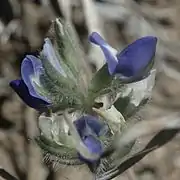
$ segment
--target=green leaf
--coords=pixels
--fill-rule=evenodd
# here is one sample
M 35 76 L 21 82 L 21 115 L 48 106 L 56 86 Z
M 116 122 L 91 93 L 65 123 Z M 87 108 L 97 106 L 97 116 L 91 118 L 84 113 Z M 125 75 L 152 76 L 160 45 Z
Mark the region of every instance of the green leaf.
M 178 129 L 170 129 L 166 130 L 163 130 L 157 133 L 142 150 L 137 151 L 128 153 L 123 158 L 116 156 L 114 156 L 114 153 L 116 154 L 116 152 L 115 152 L 106 157 L 104 157 L 103 161 L 102 159 L 96 168 L 95 171 L 97 180 L 109 180 L 121 174 L 145 157 L 146 155 L 160 147 L 164 145 L 174 138 L 180 130 Z
M 44 68 L 44 72 L 40 77 L 40 84 L 42 85 L 36 84 L 37 89 L 42 96 L 47 96 L 52 102 L 54 110 L 63 110 L 67 108 L 79 108 L 82 104 L 86 104 L 87 92 L 88 87 L 91 76 L 90 69 L 87 64 L 83 56 L 83 54 L 79 46 L 79 42 L 75 31 L 72 25 L 57 18 L 53 23 L 52 28 L 54 35 L 54 42 L 52 46 L 51 41 L 47 39 L 45 48 L 43 50 L 40 55 L 41 60 Z
M 78 154 L 76 150 L 77 149 L 70 148 L 56 144 L 55 142 L 49 140 L 43 136 L 42 135 L 40 136 L 35 138 L 35 140 L 38 146 L 42 149 L 45 163 L 49 164 L 51 163 L 53 168 L 56 166 L 60 165 L 58 164 L 74 165 L 78 165 L 83 164 L 83 162 L 79 160 Z
M 142 100 L 138 106 L 136 106 L 132 103 L 131 102 L 131 95 L 126 97 L 121 97 L 116 100 L 114 104 L 114 105 L 119 112 L 121 112 L 125 119 L 128 119 L 129 118 L 139 111 L 141 107 L 142 107 L 147 104 L 149 100 L 148 98 L 142 99 Z
M 92 79 L 90 84 L 89 91 L 90 93 L 99 95 L 102 94 L 103 90 L 105 93 L 105 90 L 109 89 L 109 85 L 110 86 L 113 79 L 113 78 L 114 77 L 109 74 L 107 64 L 105 64 L 102 68 L 98 70 Z
M 52 105 L 53 110 L 63 110 L 67 108 L 71 108 L 73 107 L 77 109 L 79 109 L 79 108 L 82 103 L 81 98 L 82 100 L 81 94 L 78 93 L 74 87 L 67 83 L 61 84 L 61 86 L 58 82 L 57 84 L 52 81 L 51 80 L 45 73 L 40 76 L 40 80 L 44 90 L 46 91 L 46 96 L 51 100 L 53 107 Z
M 128 106 L 130 103 L 130 96 L 125 96 L 127 97 L 121 97 L 116 100 L 114 104 L 114 105 L 119 112 L 121 112 L 121 113 L 125 118 L 126 113 L 127 115 L 128 110 Z
M 56 19 L 53 25 L 53 27 L 55 34 L 55 43 L 60 61 L 61 61 L 62 66 L 66 67 L 67 72 L 71 77 L 71 78 L 75 80 L 77 89 L 82 93 L 85 93 L 88 87 L 89 82 L 91 78 L 91 75 L 90 68 L 85 60 L 84 55 L 80 47 L 79 41 L 75 29 L 74 29 L 72 24 L 63 21 L 59 19 Z

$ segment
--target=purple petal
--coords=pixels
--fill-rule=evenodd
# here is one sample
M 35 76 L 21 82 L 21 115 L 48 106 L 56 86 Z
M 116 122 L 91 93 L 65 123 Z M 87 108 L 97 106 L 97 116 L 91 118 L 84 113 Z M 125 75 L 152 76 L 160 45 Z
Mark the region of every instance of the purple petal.
M 96 139 L 96 138 L 92 136 L 89 136 L 85 138 L 83 142 L 84 142 L 84 143 L 92 153 L 102 154 L 103 150 L 103 148 L 100 141 Z
M 95 116 L 85 115 L 87 116 L 83 116 L 79 119 L 75 121 L 74 122 L 75 125 L 77 129 L 78 133 L 79 133 L 82 140 L 89 150 L 90 152 L 98 154 L 99 156 L 100 157 L 104 150 L 104 149 L 101 143 L 98 139 L 98 137 L 106 125 L 102 122 L 96 117 Z M 84 158 L 80 153 L 79 155 L 81 160 L 85 161 L 86 162 L 93 162 L 97 160 L 92 160 Z M 105 130 L 104 134 L 102 134 L 103 136 L 106 132 Z
M 116 68 L 114 73 L 117 74 L 121 74 L 126 77 L 131 77 L 136 75 L 142 70 L 148 66 L 148 65 L 152 60 L 156 50 L 157 39 L 156 37 L 148 36 L 146 37 L 144 37 L 137 40 L 128 46 L 122 52 L 117 55 L 118 60 L 118 64 Z
M 46 98 L 37 93 L 36 89 L 35 88 L 35 83 L 39 85 L 40 85 L 39 79 L 40 75 L 41 74 L 43 69 L 42 64 L 40 60 L 34 56 L 30 55 L 29 55 L 25 57 L 21 65 L 21 75 L 24 82 L 28 88 L 30 95 L 40 99 L 43 99 L 45 101 L 49 101 Z
M 31 107 L 37 110 L 43 112 L 41 111 L 46 111 L 47 109 L 47 105 L 49 105 L 49 103 L 41 99 L 35 97 L 31 95 L 30 94 L 26 85 L 23 80 L 14 80 L 12 81 L 11 81 L 9 85 L 13 88 L 13 89 L 26 104 Z
M 43 54 L 52 66 L 53 68 L 54 66 L 55 70 L 61 74 L 66 77 L 66 75 L 60 64 L 60 63 L 55 52 L 52 44 L 49 38 L 46 38 L 45 41 L 43 48 L 42 54 L 43 52 Z
M 81 138 L 84 138 L 85 136 L 92 135 L 93 133 L 98 136 L 101 131 L 101 129 L 103 129 L 105 125 L 105 124 L 98 120 L 99 119 L 93 116 L 87 115 L 85 116 L 83 116 L 79 119 L 75 121 L 74 122 L 75 125 L 79 134 L 80 134 Z
M 103 150 L 104 150 L 102 145 L 100 141 L 94 137 L 93 136 L 90 136 L 86 137 L 83 141 L 84 143 L 88 148 L 90 152 L 95 153 L 99 155 L 99 158 L 95 160 L 96 159 L 91 160 L 93 159 L 88 159 L 84 157 L 80 154 L 79 153 L 79 157 L 82 161 L 87 162 L 91 162 L 91 163 L 95 162 L 99 159 L 103 152 Z
M 116 58 L 117 51 L 108 44 L 97 32 L 93 32 L 90 36 L 89 38 L 90 42 L 95 43 L 93 44 L 99 45 L 103 52 L 106 59 L 108 65 L 108 69 L 110 74 L 113 74 L 115 70 L 118 63 L 117 56 Z

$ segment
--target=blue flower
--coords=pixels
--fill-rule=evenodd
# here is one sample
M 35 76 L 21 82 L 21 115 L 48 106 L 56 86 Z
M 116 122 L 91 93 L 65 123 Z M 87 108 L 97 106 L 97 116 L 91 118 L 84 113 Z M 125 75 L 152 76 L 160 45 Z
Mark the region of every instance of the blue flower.
M 104 149 L 103 145 L 99 139 L 97 139 L 101 136 L 105 136 L 108 132 L 109 130 L 107 125 L 106 125 L 95 117 L 94 116 L 86 115 L 87 116 L 83 116 L 79 119 L 75 121 L 74 120 L 74 125 L 75 125 L 78 132 L 82 140 L 89 150 L 90 152 L 98 154 L 99 156 L 100 157 L 104 151 Z M 96 161 L 94 160 L 87 159 L 80 155 L 80 159 L 81 159 L 86 162 L 92 162 Z
M 22 79 L 16 79 L 18 80 L 14 80 L 10 82 L 10 85 L 23 101 L 29 106 L 41 112 L 42 112 L 46 111 L 49 104 L 47 101 L 45 101 L 39 97 L 39 98 L 32 96 L 29 92 L 28 88 Z
M 22 62 L 21 67 L 21 75 L 22 79 L 10 81 L 10 85 L 14 90 L 27 105 L 39 111 L 43 111 L 47 110 L 47 107 L 50 103 L 50 101 L 45 97 L 41 95 L 40 94 L 37 90 L 37 87 L 41 88 L 40 80 L 40 76 L 43 72 L 43 68 L 42 65 L 41 60 L 36 57 L 31 55 L 27 55 Z
M 137 40 L 125 48 L 123 51 L 119 52 L 110 46 L 98 33 L 94 32 L 90 35 L 90 37 L 89 38 L 91 42 L 99 46 L 102 50 L 105 56 L 107 62 L 108 68 L 110 75 L 117 75 L 121 78 L 124 79 L 128 79 L 141 76 L 141 80 L 145 75 L 146 77 L 146 74 L 143 74 L 144 70 L 152 63 L 154 55 L 156 50 L 157 38 L 152 36 L 149 36 L 143 37 Z M 150 72 L 145 72 L 148 74 Z

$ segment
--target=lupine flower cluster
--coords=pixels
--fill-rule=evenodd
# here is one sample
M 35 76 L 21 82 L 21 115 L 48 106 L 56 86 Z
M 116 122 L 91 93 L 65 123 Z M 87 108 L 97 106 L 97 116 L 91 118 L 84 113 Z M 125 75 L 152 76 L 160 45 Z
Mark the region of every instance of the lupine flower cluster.
M 104 55 L 105 63 L 103 67 L 93 75 L 88 64 L 83 55 L 78 45 L 77 35 L 71 25 L 57 18 L 52 24 L 55 35 L 51 38 L 45 38 L 42 50 L 38 56 L 28 55 L 23 59 L 21 66 L 21 78 L 10 82 L 10 85 L 13 89 L 26 104 L 40 112 L 39 123 L 40 134 L 36 139 L 37 143 L 42 149 L 49 162 L 70 165 L 87 163 L 90 167 L 95 167 L 111 146 L 114 136 L 121 131 L 126 121 L 134 112 L 133 110 L 137 111 L 138 107 L 150 97 L 151 91 L 154 84 L 155 75 L 154 62 L 154 57 L 156 49 L 157 38 L 152 36 L 143 37 L 135 41 L 129 45 L 122 51 L 118 51 L 112 47 L 96 32 L 91 33 L 89 37 L 89 42 L 101 49 Z M 108 108 L 103 107 L 103 98 L 111 96 Z M 135 85 L 142 86 L 140 94 L 145 95 L 137 100 L 136 94 L 138 90 Z M 97 99 L 101 99 L 101 103 L 97 103 Z M 102 104 L 99 108 L 98 104 Z M 144 89 L 144 84 L 147 84 Z

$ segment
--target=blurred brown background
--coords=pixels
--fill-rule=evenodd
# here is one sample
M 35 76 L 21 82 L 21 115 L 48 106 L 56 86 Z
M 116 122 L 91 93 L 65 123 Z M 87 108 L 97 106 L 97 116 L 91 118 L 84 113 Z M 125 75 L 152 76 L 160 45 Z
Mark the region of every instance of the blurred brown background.
M 157 118 L 161 116 L 165 116 L 174 111 L 179 111 L 180 105 L 180 25 L 179 17 L 180 15 L 180 0 L 87 0 L 1 0 L 0 3 L 0 166 L 19 180 L 39 180 L 84 179 L 88 180 L 93 178 L 85 166 L 73 167 L 62 167 L 54 173 L 42 164 L 42 158 L 39 149 L 30 142 L 29 137 L 33 137 L 37 132 L 36 118 L 38 114 L 32 109 L 28 108 L 10 88 L 8 84 L 10 80 L 17 79 L 20 75 L 20 65 L 25 54 L 35 54 L 40 50 L 51 21 L 56 17 L 62 17 L 74 24 L 87 59 L 93 68 L 97 69 L 101 67 L 104 62 L 103 57 L 99 49 L 89 44 L 87 37 L 93 31 L 98 31 L 105 37 L 112 46 L 120 50 L 126 45 L 139 37 L 147 35 L 153 35 L 159 38 L 156 58 L 158 71 L 156 85 L 154 89 L 152 103 L 146 107 L 145 119 L 151 118 Z M 116 179 L 127 180 L 180 180 L 180 138 L 177 136 L 172 142 L 150 154 L 132 168 L 133 172 L 131 171 L 126 172 Z M 1 168 L 0 173 L 4 174 Z M 0 175 L 0 180 L 3 179 Z

